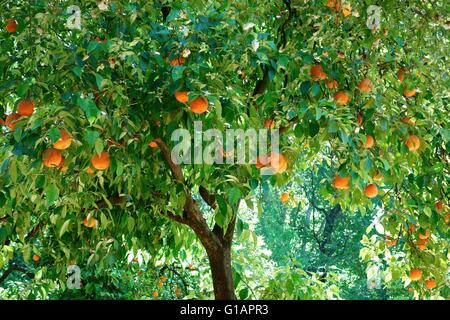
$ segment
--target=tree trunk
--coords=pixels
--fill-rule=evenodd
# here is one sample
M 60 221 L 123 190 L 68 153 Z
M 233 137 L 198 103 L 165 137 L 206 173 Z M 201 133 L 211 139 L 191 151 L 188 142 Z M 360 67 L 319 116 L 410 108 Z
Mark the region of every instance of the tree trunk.
M 231 246 L 224 244 L 218 247 L 206 248 L 210 265 L 212 276 L 214 290 L 215 300 L 236 300 L 235 290 L 233 282 L 233 277 L 231 263 Z

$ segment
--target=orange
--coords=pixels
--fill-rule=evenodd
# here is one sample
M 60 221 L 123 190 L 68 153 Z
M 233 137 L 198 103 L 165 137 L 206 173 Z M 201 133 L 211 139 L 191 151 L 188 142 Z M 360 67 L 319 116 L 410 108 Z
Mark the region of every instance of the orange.
M 406 87 L 403 91 L 404 96 L 407 97 L 412 97 L 416 95 L 416 90 L 415 88 L 411 90 L 408 90 Z
M 332 186 L 336 188 L 337 189 L 348 189 L 349 187 L 350 177 L 341 177 L 338 173 L 335 177 L 334 181 L 332 182 Z
M 450 220 L 450 213 L 448 213 L 444 216 L 444 220 L 446 224 L 449 224 Z
M 413 152 L 418 150 L 420 146 L 420 141 L 419 137 L 415 136 L 416 135 L 411 135 L 405 142 L 409 150 L 409 151 Z
M 368 184 L 364 190 L 364 193 L 367 197 L 372 198 L 376 197 L 378 194 L 378 190 L 376 185 L 374 184 Z
M 21 100 L 17 106 L 17 113 L 21 115 L 22 116 L 31 116 L 34 110 L 35 106 L 35 102 L 31 100 Z
M 13 130 L 14 132 L 16 123 L 21 117 L 21 115 L 17 113 L 11 113 L 11 114 L 7 116 L 5 121 L 5 125 L 7 125 L 12 132 Z
M 158 292 L 156 291 L 155 290 L 152 294 L 153 297 L 156 298 L 159 296 Z
M 419 233 L 419 238 L 423 240 L 428 239 L 430 235 L 429 231 L 427 230 L 425 230 L 425 234 Z
M 318 80 L 322 80 L 326 78 L 326 74 L 325 74 L 321 65 L 315 65 L 311 67 L 310 72 L 312 79 L 312 80 L 316 81 Z
M 56 141 L 53 145 L 54 148 L 59 150 L 63 150 L 69 148 L 71 144 L 72 140 L 70 134 L 65 130 L 60 130 L 60 139 Z
M 154 148 L 158 147 L 158 146 L 157 142 L 153 140 L 154 141 L 149 142 L 148 146 L 152 148 Z
M 418 248 L 422 251 L 426 249 L 426 244 L 428 240 L 429 239 L 418 239 L 416 243 Z
M 359 90 L 364 93 L 368 93 L 371 92 L 372 88 L 373 88 L 373 84 L 371 80 L 367 78 L 362 79 L 358 85 Z
M 328 80 L 326 83 L 327 88 L 330 89 L 337 89 L 338 85 L 337 81 L 335 80 Z
M 392 238 L 388 236 L 387 238 L 386 236 L 386 244 L 388 247 L 395 246 L 397 243 L 397 239 L 392 239 Z
M 38 262 L 40 260 L 40 256 L 38 255 L 33 255 L 32 260 L 36 262 Z
M 175 293 L 178 297 L 181 293 L 181 290 L 177 287 L 175 289 Z
M 410 270 L 410 277 L 411 281 L 416 281 L 421 279 L 422 275 L 422 270 L 418 268 L 414 268 Z
M 416 231 L 416 227 L 415 224 L 411 224 L 409 227 L 409 231 L 412 233 L 414 233 Z
M 437 283 L 436 284 L 436 280 L 432 279 L 427 279 L 425 282 L 425 284 L 426 288 L 431 289 L 435 288 Z
M 176 91 L 174 95 L 177 101 L 179 101 L 181 103 L 187 103 L 188 101 L 188 92 L 180 91 Z
M 272 129 L 275 128 L 275 123 L 273 119 L 266 119 L 264 122 L 264 128 L 268 129 Z
M 357 122 L 359 126 L 361 126 L 363 121 L 363 119 L 361 115 L 362 114 L 358 114 L 357 118 Z
M 397 73 L 397 76 L 398 80 L 402 82 L 403 81 L 404 81 L 405 74 L 405 70 L 403 67 L 399 69 Z
M 289 200 L 289 196 L 287 192 L 283 192 L 280 197 L 281 202 L 283 202 L 283 203 L 288 201 Z
M 98 170 L 105 170 L 109 168 L 110 162 L 110 157 L 108 153 L 109 152 L 103 151 L 102 152 L 100 155 L 96 154 L 91 158 L 91 163 L 94 168 Z
M 43 165 L 50 168 L 53 167 L 59 167 L 62 161 L 62 157 L 61 152 L 53 148 L 48 148 L 50 149 L 46 149 L 42 154 L 42 157 Z
M 414 122 L 410 119 L 412 118 L 406 117 L 405 117 L 401 119 L 401 122 L 406 123 L 404 124 L 414 125 Z
M 270 165 L 270 162 L 268 157 L 266 156 L 260 155 L 262 156 L 258 156 L 256 160 L 256 168 L 260 169 L 269 165 Z
M 375 143 L 374 138 L 370 135 L 366 135 L 366 141 L 363 146 L 364 148 L 368 149 L 373 147 Z
M 347 104 L 350 100 L 350 99 L 347 94 L 347 93 L 343 91 L 340 91 L 334 94 L 334 98 L 337 104 L 339 105 L 343 105 Z
M 158 285 L 158 287 L 163 287 L 163 282 L 159 282 Z
M 163 282 L 167 281 L 167 277 L 163 276 L 160 278 L 161 282 Z
M 351 13 L 351 5 L 349 4 L 345 4 L 343 5 L 342 6 L 342 12 L 344 16 L 345 17 L 349 16 Z
M 83 224 L 85 227 L 92 228 L 93 228 L 97 226 L 98 221 L 94 218 L 92 217 L 89 221 L 87 217 L 83 220 Z
M 93 174 L 94 172 L 94 171 L 90 166 L 86 168 L 86 172 L 90 174 Z
M 442 210 L 444 206 L 443 202 L 441 201 L 437 201 L 435 205 L 436 210 Z
M 287 162 L 285 156 L 282 154 L 274 153 L 272 154 L 271 154 L 269 158 L 270 160 L 270 165 L 272 169 L 273 169 L 275 173 L 281 173 L 287 170 Z
M 203 113 L 208 110 L 208 102 L 207 98 L 203 97 L 199 97 L 190 102 L 190 109 L 195 113 Z
M 178 57 L 172 60 L 170 63 L 171 66 L 179 66 L 184 64 L 185 62 L 185 58 L 180 56 L 181 57 Z
M 381 172 L 380 171 L 376 171 L 375 175 L 373 176 L 373 180 L 375 181 L 379 181 L 378 182 L 383 180 L 383 176 Z
M 12 33 L 16 31 L 17 27 L 17 22 L 13 19 L 7 19 L 8 23 L 6 27 L 5 28 L 6 31 Z

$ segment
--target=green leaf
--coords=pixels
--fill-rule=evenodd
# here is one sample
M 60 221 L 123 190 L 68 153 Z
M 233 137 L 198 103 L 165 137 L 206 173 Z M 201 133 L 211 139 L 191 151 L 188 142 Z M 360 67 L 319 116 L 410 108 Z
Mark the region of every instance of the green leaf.
M 236 205 L 239 200 L 241 196 L 241 192 L 239 188 L 235 188 L 235 187 L 231 189 L 230 189 L 228 193 L 228 198 L 230 205 Z
M 77 103 L 80 107 L 85 112 L 87 119 L 91 124 L 97 119 L 100 114 L 100 110 L 99 110 L 94 102 L 91 98 L 83 98 L 79 97 L 77 100 Z
M 71 221 L 70 220 L 66 220 L 61 227 L 59 235 L 60 239 L 68 229 L 69 226 Z
M 54 127 L 48 131 L 48 135 L 50 138 L 52 142 L 54 142 L 58 141 L 61 137 L 60 130 L 58 128 Z
M 90 130 L 88 129 L 85 134 L 86 140 L 90 145 L 94 145 L 97 140 L 99 137 L 99 133 L 96 131 Z
M 47 207 L 49 207 L 54 204 L 59 195 L 59 191 L 58 187 L 54 184 L 52 183 L 47 186 L 44 191 L 46 197 L 47 203 Z

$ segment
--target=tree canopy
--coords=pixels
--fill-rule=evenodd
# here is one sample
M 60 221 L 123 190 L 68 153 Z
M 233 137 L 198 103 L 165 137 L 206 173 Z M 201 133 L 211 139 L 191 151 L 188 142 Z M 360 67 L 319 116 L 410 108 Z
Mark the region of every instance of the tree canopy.
M 449 176 L 449 67 L 448 8 L 445 1 L 342 1 L 338 0 L 230 1 L 197 0 L 193 1 L 84 0 L 76 7 L 70 1 L 18 0 L 0 3 L 0 112 L 3 116 L 0 134 L 0 265 L 2 282 L 11 271 L 18 256 L 37 270 L 33 277 L 59 279 L 58 286 L 65 287 L 67 266 L 76 264 L 97 272 L 127 263 L 139 255 L 140 263 L 177 260 L 187 267 L 187 251 L 198 248 L 195 257 L 209 261 L 206 280 L 217 299 L 235 299 L 238 274 L 245 274 L 245 262 L 260 261 L 258 256 L 239 257 L 231 243 L 258 237 L 242 212 L 244 207 L 259 218 L 272 210 L 272 202 L 263 204 L 262 188 L 286 189 L 297 178 L 301 183 L 287 192 L 295 199 L 282 204 L 295 207 L 291 219 L 306 219 L 307 210 L 324 210 L 325 220 L 333 209 L 353 221 L 367 214 L 374 218 L 363 232 L 360 258 L 369 265 L 367 276 L 378 272 L 383 261 L 382 283 L 397 281 L 414 290 L 416 298 L 448 297 Z M 192 132 L 195 121 L 201 121 L 204 129 L 241 129 L 275 127 L 280 133 L 280 152 L 288 167 L 271 176 L 264 176 L 256 164 L 176 164 L 171 157 L 173 131 L 184 128 Z M 302 298 L 303 277 L 294 268 L 290 279 L 278 279 L 294 284 L 290 296 L 273 295 L 280 298 Z M 327 256 L 329 240 L 320 239 L 316 250 Z M 239 298 L 258 298 L 246 289 Z M 241 271 L 234 267 L 235 259 L 241 259 Z M 298 236 L 291 228 L 292 239 Z

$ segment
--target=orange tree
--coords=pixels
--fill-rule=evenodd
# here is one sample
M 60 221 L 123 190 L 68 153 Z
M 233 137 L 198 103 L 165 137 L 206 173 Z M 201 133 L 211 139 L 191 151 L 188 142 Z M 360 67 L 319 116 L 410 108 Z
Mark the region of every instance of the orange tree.
M 448 261 L 448 184 L 449 180 L 448 77 L 448 28 L 444 18 L 448 13 L 444 1 L 343 1 L 337 0 L 240 2 L 200 0 L 186 2 L 110 1 L 84 0 L 75 9 L 70 1 L 13 0 L 1 2 L 0 61 L 0 111 L 5 114 L 0 139 L 0 245 L 0 267 L 10 263 L 14 250 L 20 249 L 26 262 L 39 254 L 52 259 L 56 273 L 64 274 L 66 265 L 82 260 L 101 268 L 123 257 L 128 250 L 146 249 L 150 253 L 162 248 L 171 256 L 198 237 L 208 254 L 216 299 L 235 299 L 230 258 L 233 234 L 243 226 L 237 214 L 242 200 L 251 204 L 262 177 L 255 165 L 175 165 L 170 156 L 172 132 L 178 128 L 192 128 L 194 120 L 202 120 L 204 128 L 259 128 L 273 125 L 280 129 L 282 153 L 289 164 L 268 180 L 275 185 L 285 184 L 293 173 L 319 157 L 336 164 L 335 173 L 323 182 L 322 194 L 333 204 L 339 204 L 347 211 L 382 209 L 383 236 L 402 240 L 401 256 L 395 260 L 397 267 L 390 277 L 410 282 L 410 272 L 419 293 L 429 294 L 422 288 L 443 289 Z M 373 256 L 386 254 L 384 241 L 369 241 Z M 378 4 L 381 11 L 379 26 L 373 13 L 367 7 Z

